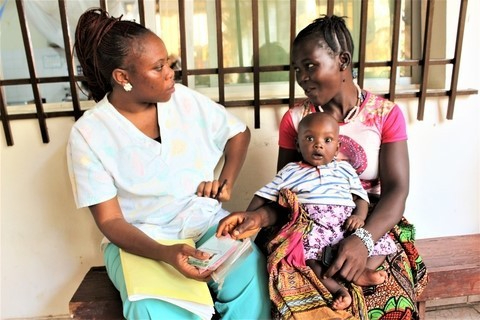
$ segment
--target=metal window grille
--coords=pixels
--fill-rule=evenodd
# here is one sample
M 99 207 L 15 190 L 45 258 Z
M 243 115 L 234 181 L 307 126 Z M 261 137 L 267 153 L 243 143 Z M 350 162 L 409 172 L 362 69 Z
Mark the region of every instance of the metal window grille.
M 453 119 L 455 100 L 458 95 L 478 94 L 478 90 L 457 88 L 468 0 L 461 0 L 458 21 L 454 54 L 453 58 L 431 59 L 431 40 L 433 35 L 432 24 L 436 0 L 422 0 L 426 5 L 425 26 L 422 37 L 421 59 L 415 60 L 399 60 L 398 53 L 402 1 L 413 1 L 411 0 L 395 0 L 393 14 L 393 34 L 391 44 L 391 58 L 387 61 L 366 61 L 366 35 L 368 20 L 368 0 L 362 0 L 359 27 L 359 59 L 353 64 L 358 71 L 358 84 L 363 87 L 365 79 L 365 69 L 375 67 L 390 67 L 389 87 L 388 92 L 378 94 L 394 101 L 401 98 L 418 98 L 417 120 L 423 120 L 426 97 L 448 97 L 447 119 Z M 289 65 L 277 65 L 261 66 L 259 51 L 259 4 L 263 1 L 251 0 L 251 9 L 253 49 L 253 67 L 224 67 L 223 61 L 224 55 L 222 39 L 222 11 L 221 0 L 215 0 L 218 68 L 192 69 L 187 64 L 187 55 L 192 53 L 186 51 L 186 29 L 185 0 L 178 0 L 181 55 L 181 70 L 176 71 L 183 84 L 188 86 L 188 75 L 216 75 L 218 79 L 218 102 L 227 107 L 254 106 L 254 128 L 260 128 L 260 110 L 262 105 L 292 105 L 296 102 L 295 95 L 295 77 L 293 68 Z M 38 119 L 43 142 L 48 143 L 50 138 L 47 127 L 47 118 L 60 117 L 73 117 L 77 120 L 83 113 L 76 89 L 77 82 L 83 80 L 82 76 L 75 75 L 73 62 L 72 43 L 70 38 L 66 8 L 67 0 L 58 0 L 68 72 L 68 76 L 60 77 L 38 77 L 35 68 L 31 40 L 24 8 L 24 0 L 15 0 L 28 66 L 29 77 L 21 79 L 0 79 L 0 114 L 7 144 L 11 147 L 14 143 L 9 121 L 21 119 Z M 64 111 L 45 111 L 38 84 L 68 82 L 71 90 L 72 98 L 72 109 Z M 31 85 L 36 111 L 32 113 L 9 114 L 3 88 L 4 86 Z M 289 89 L 288 98 L 264 99 L 260 98 L 260 73 L 274 71 L 289 71 Z M 225 99 L 225 76 L 230 73 L 253 73 L 253 99 L 241 100 Z M 396 89 L 395 82 L 398 67 L 420 67 L 420 85 L 418 90 L 401 91 Z M 441 89 L 427 89 L 430 67 L 435 65 L 452 65 L 452 74 L 449 88 Z M 290 44 L 296 35 L 296 0 L 290 0 Z M 145 26 L 145 0 L 137 0 L 140 22 Z M 336 3 L 343 1 L 327 0 L 327 14 L 333 14 Z M 99 0 L 99 6 L 108 9 L 105 0 Z M 158 5 L 162 6 L 162 0 L 158 0 Z

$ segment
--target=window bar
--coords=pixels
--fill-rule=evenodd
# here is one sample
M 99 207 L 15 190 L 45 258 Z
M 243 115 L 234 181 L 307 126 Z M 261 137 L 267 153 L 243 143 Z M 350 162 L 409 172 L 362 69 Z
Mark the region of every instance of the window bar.
M 258 1 L 252 0 L 252 22 L 253 54 L 254 59 L 253 64 L 253 75 L 254 97 L 254 103 L 253 101 L 254 109 L 254 128 L 256 129 L 260 128 L 260 83 L 259 54 L 259 22 L 258 5 Z
M 1 119 L 3 126 L 5 136 L 7 144 L 7 146 L 13 146 L 13 138 L 10 125 L 10 121 L 6 106 L 6 101 L 3 95 L 3 89 L 4 88 L 0 87 L 0 111 Z
M 268 1 L 262 1 L 262 10 L 263 16 L 262 18 L 264 31 L 265 37 L 265 41 L 266 43 L 270 43 L 271 42 L 270 37 L 270 28 L 269 23 L 270 19 L 269 18 Z
M 402 1 L 395 1 L 394 10 L 394 15 L 393 19 L 394 19 L 393 27 L 391 59 L 390 79 L 389 84 L 389 93 L 388 97 L 391 101 L 395 101 L 396 84 L 398 63 L 399 42 L 400 34 L 401 10 Z
M 365 66 L 366 68 L 365 60 L 366 62 L 366 32 L 359 32 L 359 53 L 358 57 L 359 57 L 358 67 L 357 82 L 360 87 L 363 88 L 364 84 Z M 364 0 L 361 5 L 360 22 L 360 30 L 367 30 L 368 16 L 368 0 Z M 352 59 L 353 60 L 353 56 Z
M 69 29 L 67 16 L 66 11 L 65 0 L 58 0 L 59 9 L 63 35 L 64 45 L 68 74 L 73 107 L 75 120 L 78 120 L 82 114 L 81 111 L 77 89 L 77 83 L 75 80 L 75 76 L 73 64 L 73 57 Z
M 330 16 L 334 14 L 334 7 L 335 1 L 333 0 L 328 0 L 327 3 L 327 15 Z
M 424 114 L 425 103 L 427 90 L 428 80 L 428 74 L 430 63 L 430 53 L 432 33 L 433 32 L 432 27 L 435 0 L 428 0 L 427 5 L 426 20 L 424 33 L 423 56 L 423 65 L 421 77 L 420 91 L 419 104 L 417 112 L 417 120 L 423 120 Z
M 219 102 L 221 105 L 225 105 L 225 77 L 224 66 L 223 43 L 222 17 L 221 0 L 216 0 L 215 6 L 216 12 L 216 26 L 217 48 L 217 52 L 218 74 L 218 82 Z
M 138 0 L 138 10 L 140 22 L 141 25 L 145 26 L 145 7 L 144 0 Z
M 239 68 L 243 68 L 245 65 L 243 57 L 244 51 L 243 53 L 242 36 L 242 18 L 240 12 L 240 6 L 239 1 L 241 0 L 235 0 L 235 22 L 237 37 L 236 45 L 237 45 L 238 50 Z M 241 73 L 240 77 L 245 75 L 243 74 L 245 73 Z
M 450 87 L 449 98 L 446 118 L 449 120 L 453 120 L 453 115 L 454 109 L 455 99 L 457 95 L 457 90 L 458 80 L 460 65 L 461 54 L 463 42 L 463 37 L 465 25 L 468 0 L 462 0 L 460 5 L 460 9 L 458 23 L 456 41 L 454 59 L 453 69 L 451 82 Z
M 47 128 L 46 123 L 46 119 L 44 111 L 40 93 L 37 81 L 37 75 L 36 75 L 31 42 L 30 35 L 26 21 L 25 11 L 23 5 L 23 0 L 16 0 L 17 8 L 24 45 L 27 62 L 30 76 L 30 81 L 35 101 L 37 116 L 38 119 L 43 143 L 49 143 L 49 137 Z
M 179 8 L 179 16 L 180 38 L 180 45 L 181 67 L 181 73 L 182 81 L 183 85 L 188 86 L 188 82 L 187 61 L 187 55 L 186 36 L 185 13 L 185 0 L 178 0 Z
M 290 3 L 290 48 L 292 48 L 292 45 L 296 35 L 296 8 L 297 4 L 296 0 L 291 0 Z M 295 103 L 295 84 L 296 80 L 295 71 L 291 62 L 289 60 L 289 108 L 293 107 Z M 290 58 L 291 60 L 291 49 L 290 50 Z

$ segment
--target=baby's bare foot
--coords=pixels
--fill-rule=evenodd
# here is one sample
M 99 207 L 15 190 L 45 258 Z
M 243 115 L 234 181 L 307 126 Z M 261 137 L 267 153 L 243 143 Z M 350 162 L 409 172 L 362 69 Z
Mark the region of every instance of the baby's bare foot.
M 352 302 L 352 299 L 350 295 L 346 289 L 342 288 L 336 292 L 333 296 L 332 308 L 336 310 L 343 310 L 349 307 Z
M 377 271 L 369 269 L 365 269 L 361 276 L 354 283 L 360 286 L 367 286 L 378 285 L 384 283 L 387 279 L 388 275 L 386 271 L 385 270 L 381 270 Z

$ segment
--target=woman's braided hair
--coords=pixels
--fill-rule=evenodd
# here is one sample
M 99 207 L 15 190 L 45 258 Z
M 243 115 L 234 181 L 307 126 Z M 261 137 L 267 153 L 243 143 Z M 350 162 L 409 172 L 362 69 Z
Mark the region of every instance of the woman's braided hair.
M 83 70 L 83 74 L 87 79 L 87 85 L 95 102 L 101 100 L 106 94 L 112 90 L 112 73 L 114 69 L 124 67 L 125 57 L 132 52 L 133 41 L 136 37 L 150 32 L 147 28 L 133 21 L 121 20 L 122 16 L 115 18 L 110 16 L 105 10 L 98 8 L 94 8 L 88 10 L 80 16 L 75 33 L 75 42 L 74 46 L 77 57 Z
M 310 24 L 299 32 L 293 43 L 294 46 L 307 38 L 318 38 L 320 43 L 330 49 L 333 55 L 337 55 L 342 52 L 348 52 L 353 56 L 354 46 L 351 34 L 345 23 L 344 17 L 334 16 L 336 15 L 328 16 L 324 15 L 321 17 L 316 19 Z

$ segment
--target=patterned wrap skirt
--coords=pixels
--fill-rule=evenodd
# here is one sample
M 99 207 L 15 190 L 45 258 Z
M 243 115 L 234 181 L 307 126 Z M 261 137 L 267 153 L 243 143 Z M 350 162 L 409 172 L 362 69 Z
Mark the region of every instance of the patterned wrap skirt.
M 274 319 L 339 319 L 406 320 L 419 318 L 416 301 L 428 282 L 427 271 L 421 257 L 415 247 L 414 243 L 415 227 L 403 218 L 391 231 L 389 235 L 394 241 L 397 247 L 397 252 L 389 255 L 380 268 L 386 270 L 389 276 L 385 283 L 371 287 L 360 287 L 350 283 L 344 283 L 352 297 L 352 305 L 345 310 L 337 311 L 330 308 L 333 297 L 318 279 L 313 272 L 305 263 L 303 240 L 311 228 L 311 221 L 302 205 L 298 202 L 296 195 L 286 188 L 280 192 L 278 203 L 290 212 L 289 221 L 281 227 L 264 229 L 254 242 L 263 247 L 267 255 L 267 267 L 269 275 L 269 291 L 272 304 L 272 315 Z

